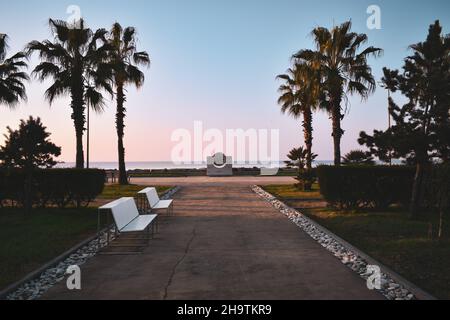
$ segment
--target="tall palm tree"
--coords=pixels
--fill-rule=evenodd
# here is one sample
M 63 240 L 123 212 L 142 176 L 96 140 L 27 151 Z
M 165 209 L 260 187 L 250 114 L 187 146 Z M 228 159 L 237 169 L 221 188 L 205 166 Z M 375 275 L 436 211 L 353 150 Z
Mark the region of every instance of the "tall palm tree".
M 41 62 L 32 73 L 42 81 L 48 78 L 53 78 L 53 83 L 45 92 L 46 99 L 52 104 L 56 97 L 70 95 L 72 113 L 71 117 L 74 122 L 76 137 L 76 168 L 84 168 L 83 136 L 85 128 L 85 110 L 87 105 L 96 111 L 101 111 L 104 106 L 104 97 L 99 90 L 103 89 L 112 95 L 111 78 L 111 72 L 106 63 L 109 47 L 106 43 L 107 30 L 101 29 L 94 32 L 90 29 L 85 27 L 85 22 L 81 19 L 78 24 L 71 25 L 64 21 L 50 19 L 49 24 L 55 41 L 45 40 L 43 42 L 35 41 L 30 42 L 27 47 L 28 53 L 38 52 Z
M 311 171 L 313 158 L 312 153 L 313 137 L 312 114 L 317 105 L 319 90 L 318 83 L 316 79 L 317 72 L 305 63 L 295 63 L 293 68 L 288 69 L 287 73 L 276 77 L 284 82 L 279 88 L 280 97 L 277 102 L 281 107 L 282 113 L 287 113 L 296 119 L 302 119 L 306 156 L 306 168 Z
M 321 106 L 327 110 L 331 115 L 334 146 L 334 159 L 335 165 L 340 165 L 341 159 L 340 142 L 344 132 L 340 126 L 346 112 L 346 108 L 342 106 L 342 101 L 348 101 L 347 95 L 358 94 L 364 100 L 375 91 L 376 85 L 371 69 L 367 61 L 369 56 L 377 57 L 382 54 L 382 49 L 376 48 L 371 46 L 359 52 L 359 48 L 367 42 L 368 38 L 366 34 L 360 34 L 351 32 L 351 21 L 347 21 L 341 25 L 335 27 L 330 30 L 323 27 L 318 27 L 311 32 L 316 46 L 316 50 L 302 50 L 295 54 L 293 58 L 307 61 L 320 71 L 320 86 L 322 90 Z
M 121 25 L 116 22 L 112 27 L 108 38 L 108 42 L 112 49 L 110 52 L 110 61 L 113 72 L 114 88 L 115 86 L 117 107 L 116 114 L 116 127 L 118 139 L 119 182 L 122 185 L 128 184 L 125 161 L 125 150 L 123 142 L 124 132 L 124 121 L 126 109 L 124 105 L 126 101 L 125 87 L 130 84 L 135 85 L 138 89 L 143 85 L 145 78 L 144 73 L 139 70 L 138 66 L 150 67 L 150 59 L 148 53 L 144 51 L 137 51 L 136 45 L 137 41 L 135 28 L 129 27 L 123 29 Z
M 8 38 L 6 34 L 0 34 L 0 103 L 12 108 L 21 100 L 26 100 L 26 91 L 24 81 L 29 80 L 27 73 L 20 71 L 27 66 L 25 53 L 19 52 L 6 60 L 6 56 L 8 47 L 7 42 Z

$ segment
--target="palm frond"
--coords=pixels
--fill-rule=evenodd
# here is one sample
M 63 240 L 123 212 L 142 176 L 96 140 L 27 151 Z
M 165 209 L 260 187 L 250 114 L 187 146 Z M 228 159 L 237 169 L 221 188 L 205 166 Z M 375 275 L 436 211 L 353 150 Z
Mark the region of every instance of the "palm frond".
M 134 27 L 128 27 L 123 31 L 123 35 L 122 40 L 124 43 L 126 48 L 128 45 L 129 44 L 135 42 L 135 39 L 136 31 Z
M 27 67 L 27 55 L 23 52 L 19 52 L 6 59 L 7 49 L 7 36 L 4 34 L 0 34 L 0 104 L 3 104 L 13 109 L 21 100 L 26 101 L 27 97 L 24 82 L 30 79 L 29 78 L 28 74 L 21 70 Z
M 1 62 L 4 58 L 5 60 L 7 50 L 8 48 L 8 36 L 5 34 L 0 33 L 0 60 Z
M 132 83 L 138 88 L 140 88 L 144 82 L 145 81 L 145 77 L 143 72 L 139 70 L 136 66 L 132 65 L 128 65 L 127 68 L 127 82 L 131 82 Z
M 90 86 L 86 88 L 85 94 L 87 105 L 96 112 L 98 113 L 103 112 L 105 107 L 105 103 L 104 98 L 100 91 L 96 90 L 95 87 Z
M 60 72 L 60 67 L 52 63 L 48 62 L 41 62 L 40 64 L 36 66 L 32 73 L 35 77 L 37 77 L 40 81 L 44 81 L 46 79 L 50 76 L 56 77 Z
M 144 73 L 138 69 L 138 65 L 146 66 L 150 66 L 150 58 L 148 53 L 144 51 L 137 51 L 135 45 L 137 41 L 136 36 L 136 29 L 133 27 L 129 27 L 123 28 L 119 23 L 115 23 L 109 32 L 108 43 L 111 47 L 111 50 L 109 54 L 109 64 L 113 73 L 113 79 L 116 81 L 115 85 L 129 84 L 133 84 L 138 88 L 142 86 L 145 80 Z
M 133 61 L 136 65 L 140 65 L 149 67 L 151 63 L 151 61 L 148 53 L 144 51 L 140 52 L 137 52 L 133 54 Z
M 67 94 L 70 93 L 70 89 L 66 84 L 59 80 L 56 80 L 46 91 L 44 96 L 49 102 L 51 106 L 56 98 Z

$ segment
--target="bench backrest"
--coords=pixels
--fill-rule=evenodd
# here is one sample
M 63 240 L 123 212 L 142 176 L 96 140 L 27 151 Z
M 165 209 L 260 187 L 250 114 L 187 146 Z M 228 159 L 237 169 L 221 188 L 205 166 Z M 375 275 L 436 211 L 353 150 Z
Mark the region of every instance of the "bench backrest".
M 134 198 L 122 198 L 117 201 L 115 205 L 111 206 L 111 211 L 117 227 L 119 231 L 121 230 L 131 222 L 137 218 L 139 214 Z
M 153 208 L 160 200 L 160 199 L 157 192 L 155 188 L 147 188 L 143 190 L 139 193 L 144 193 L 147 198 L 148 201 L 150 206 L 151 207 Z
M 113 207 L 117 205 L 121 202 L 128 200 L 128 198 L 120 198 L 106 204 L 100 207 L 99 206 L 99 210 L 111 210 L 112 208 Z

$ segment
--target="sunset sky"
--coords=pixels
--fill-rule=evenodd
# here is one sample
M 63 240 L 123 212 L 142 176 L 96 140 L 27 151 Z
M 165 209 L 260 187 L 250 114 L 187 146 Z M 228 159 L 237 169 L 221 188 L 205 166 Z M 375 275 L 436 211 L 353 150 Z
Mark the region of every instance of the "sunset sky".
M 148 51 L 152 61 L 151 69 L 145 70 L 146 83 L 138 92 L 130 86 L 128 93 L 125 143 L 127 161 L 168 161 L 174 144 L 170 140 L 172 131 L 181 128 L 192 129 L 196 120 L 203 121 L 205 128 L 232 129 L 280 129 L 281 158 L 292 148 L 302 144 L 303 138 L 300 122 L 281 114 L 276 102 L 278 97 L 276 75 L 284 72 L 289 66 L 291 55 L 300 49 L 313 47 L 310 32 L 316 26 L 331 27 L 352 18 L 353 31 L 369 34 L 369 44 L 385 50 L 383 58 L 369 60 L 378 81 L 381 77 L 382 67 L 399 68 L 408 52 L 408 45 L 425 39 L 429 25 L 437 19 L 441 20 L 445 34 L 450 32 L 450 4 L 449 0 L 409 1 L 343 0 L 339 1 L 267 0 L 172 0 L 166 1 L 132 0 L 128 1 L 76 0 L 67 1 L 27 0 L 10 1 L 0 0 L 0 33 L 7 33 L 10 39 L 10 54 L 22 49 L 28 41 L 49 39 L 48 18 L 67 20 L 69 14 L 65 12 L 69 5 L 79 5 L 83 17 L 91 28 L 109 28 L 116 20 L 124 26 L 133 26 L 137 28 L 139 40 L 138 49 Z M 68 98 L 59 99 L 50 107 L 42 95 L 50 82 L 42 83 L 33 80 L 28 83 L 28 102 L 20 104 L 14 111 L 0 105 L 0 134 L 6 133 L 6 126 L 17 127 L 19 120 L 31 115 L 39 116 L 52 134 L 52 140 L 62 147 L 61 161 L 75 161 L 75 138 Z M 343 123 L 345 134 L 341 144 L 344 153 L 359 146 L 356 140 L 361 130 L 381 129 L 387 127 L 386 92 L 380 88 L 363 104 L 357 96 L 350 99 L 350 110 Z M 91 118 L 91 161 L 115 161 L 117 157 L 114 121 L 115 103 L 109 102 L 106 111 Z M 332 159 L 331 123 L 326 113 L 317 113 L 314 118 L 314 151 L 321 160 Z M 382 30 L 369 30 L 366 25 L 368 5 L 380 5 L 382 17 Z M 30 72 L 38 61 L 34 55 L 30 63 Z

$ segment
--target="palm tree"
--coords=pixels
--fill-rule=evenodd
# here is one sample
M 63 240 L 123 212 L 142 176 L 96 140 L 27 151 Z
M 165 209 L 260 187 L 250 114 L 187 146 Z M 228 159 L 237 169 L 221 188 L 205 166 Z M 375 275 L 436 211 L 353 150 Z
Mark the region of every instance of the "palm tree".
M 21 70 L 27 66 L 25 53 L 19 52 L 6 60 L 7 49 L 8 47 L 7 42 L 8 38 L 6 34 L 0 34 L 0 104 L 4 104 L 11 108 L 16 106 L 17 103 L 21 100 L 26 100 L 26 91 L 24 81 L 28 80 L 29 78 L 27 74 Z
M 346 154 L 342 159 L 342 163 L 346 165 L 374 165 L 375 163 L 374 159 L 370 153 L 371 152 L 366 152 L 362 150 L 352 150 Z
M 306 158 L 308 157 L 308 153 L 307 150 L 300 146 L 299 148 L 293 148 L 286 157 L 290 160 L 285 161 L 286 166 L 290 168 L 296 168 L 299 174 L 300 174 L 300 172 L 306 168 Z
M 297 171 L 297 175 L 296 179 L 299 183 L 295 185 L 304 191 L 311 191 L 314 180 L 314 178 L 311 170 L 307 168 L 307 160 L 310 156 L 313 160 L 318 156 L 315 154 L 310 154 L 307 150 L 302 147 L 297 148 L 293 148 L 287 156 L 289 160 L 284 162 L 288 168 L 295 168 Z
M 277 79 L 285 81 L 279 88 L 280 98 L 278 99 L 278 103 L 281 107 L 282 113 L 287 113 L 296 119 L 303 118 L 302 123 L 304 135 L 304 140 L 306 148 L 306 166 L 307 170 L 312 170 L 312 160 L 313 162 L 312 151 L 313 139 L 312 112 L 316 109 L 318 98 L 318 84 L 315 71 L 305 63 L 295 63 L 293 68 L 288 69 L 287 73 L 278 76 Z
M 110 61 L 113 72 L 113 77 L 116 94 L 116 101 L 117 105 L 116 116 L 116 127 L 118 139 L 119 180 L 119 183 L 123 185 L 128 184 L 125 161 L 125 150 L 123 142 L 124 132 L 125 124 L 124 126 L 125 110 L 124 103 L 126 102 L 125 89 L 127 85 L 132 84 L 139 88 L 143 85 L 145 78 L 143 72 L 139 70 L 138 66 L 150 66 L 150 59 L 148 53 L 144 51 L 138 52 L 136 46 L 136 30 L 132 27 L 123 28 L 119 23 L 115 23 L 112 28 L 109 34 L 108 42 L 112 49 L 110 52 Z
M 340 165 L 341 161 L 340 141 L 344 132 L 341 127 L 341 123 L 347 110 L 342 105 L 342 101 L 348 101 L 347 95 L 358 94 L 364 100 L 375 91 L 376 85 L 371 69 L 367 62 L 369 56 L 377 57 L 383 53 L 381 49 L 370 46 L 358 53 L 361 46 L 367 42 L 368 38 L 366 34 L 358 34 L 351 31 L 351 21 L 347 21 L 341 25 L 333 28 L 331 30 L 321 27 L 314 29 L 312 33 L 316 46 L 316 50 L 302 50 L 295 54 L 293 58 L 306 61 L 320 71 L 320 87 L 322 91 L 321 107 L 325 108 L 331 115 L 332 123 L 332 134 L 334 142 L 334 159 L 335 165 Z
M 83 18 L 77 24 L 71 25 L 64 21 L 49 19 L 49 25 L 55 38 L 53 42 L 49 40 L 30 42 L 27 47 L 28 53 L 38 52 L 41 62 L 32 72 L 41 82 L 48 78 L 53 78 L 53 83 L 45 92 L 46 99 L 52 104 L 55 98 L 66 95 L 70 95 L 72 113 L 71 117 L 74 122 L 76 137 L 76 168 L 84 168 L 83 136 L 85 128 L 85 110 L 87 106 L 98 112 L 104 109 L 104 98 L 99 89 L 105 90 L 112 95 L 112 88 L 110 82 L 111 72 L 105 62 L 108 56 L 109 46 L 105 44 L 107 31 L 101 28 L 95 32 L 85 26 Z

